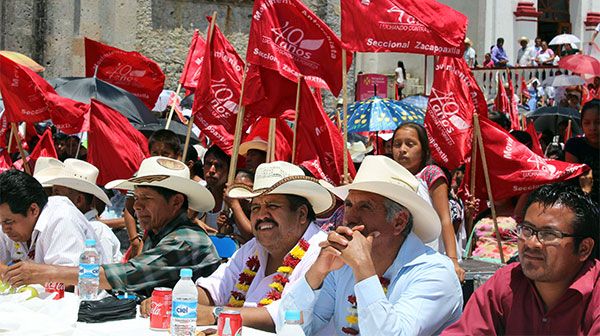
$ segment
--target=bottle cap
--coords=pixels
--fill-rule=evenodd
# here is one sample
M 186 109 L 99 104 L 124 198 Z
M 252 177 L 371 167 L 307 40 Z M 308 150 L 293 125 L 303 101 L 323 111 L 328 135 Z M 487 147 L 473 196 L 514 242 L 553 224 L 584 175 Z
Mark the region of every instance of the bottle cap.
M 285 313 L 285 321 L 300 321 L 301 319 L 301 312 L 298 310 L 286 310 Z
M 93 239 L 86 239 L 85 242 L 85 246 L 87 247 L 94 246 L 96 245 L 96 241 Z
M 188 268 L 184 268 L 180 270 L 180 277 L 192 277 L 192 270 Z

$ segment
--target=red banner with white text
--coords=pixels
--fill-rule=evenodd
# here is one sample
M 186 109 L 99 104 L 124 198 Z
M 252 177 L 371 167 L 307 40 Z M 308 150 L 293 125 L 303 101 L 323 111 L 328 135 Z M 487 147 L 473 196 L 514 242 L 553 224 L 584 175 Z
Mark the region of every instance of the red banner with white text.
M 180 82 L 184 88 L 191 90 L 195 90 L 197 86 L 204 57 L 205 47 L 205 41 L 199 34 L 198 30 L 195 30 L 192 39 L 182 74 L 180 78 Z

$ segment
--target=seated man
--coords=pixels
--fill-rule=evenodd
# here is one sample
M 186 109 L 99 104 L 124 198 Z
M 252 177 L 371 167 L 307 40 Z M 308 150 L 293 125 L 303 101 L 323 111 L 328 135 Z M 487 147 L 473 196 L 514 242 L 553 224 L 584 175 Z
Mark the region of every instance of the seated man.
M 276 322 L 278 331 L 283 325 L 285 308 L 304 311 L 303 329 L 307 335 L 425 335 L 437 334 L 460 317 L 462 305 L 462 291 L 451 260 L 423 244 L 439 236 L 441 228 L 440 221 L 434 209 L 416 193 L 419 183 L 412 174 L 395 161 L 385 156 L 366 156 L 352 184 L 329 189 L 345 201 L 344 225 L 329 233 L 327 241 L 320 244 L 322 248 L 318 258 L 302 279 L 291 286 L 281 300 Z
M 251 327 L 270 330 L 274 329 L 273 317 L 276 316 L 278 300 L 288 283 L 292 283 L 304 277 L 305 272 L 317 257 L 320 249 L 318 244 L 326 239 L 326 235 L 314 222 L 316 213 L 321 213 L 330 209 L 334 204 L 333 196 L 314 179 L 306 176 L 299 167 L 286 162 L 263 163 L 257 168 L 254 188 L 250 189 L 244 184 L 235 184 L 229 189 L 228 196 L 238 198 L 251 198 L 251 222 L 255 238 L 243 245 L 230 260 L 209 277 L 197 279 L 198 291 L 198 325 L 216 324 L 216 317 L 223 308 L 240 310 L 244 324 Z M 147 314 L 150 302 L 146 302 L 142 311 Z
M 574 186 L 560 183 L 544 186 L 532 193 L 526 206 L 524 221 L 517 226 L 519 255 L 521 262 L 508 265 L 497 271 L 482 287 L 478 288 L 468 302 L 460 320 L 444 331 L 445 335 L 481 335 L 504 334 L 530 335 L 537 334 L 600 335 L 600 264 L 597 251 L 600 218 L 598 206 Z
M 163 157 L 150 157 L 143 161 L 135 178 L 113 181 L 107 184 L 108 188 L 134 190 L 134 209 L 142 227 L 146 232 L 144 246 L 142 253 L 124 264 L 117 263 L 102 265 L 100 269 L 100 288 L 105 289 L 115 289 L 135 292 L 149 296 L 154 287 L 173 287 L 179 279 L 180 268 L 191 268 L 195 277 L 208 276 L 219 266 L 220 260 L 212 242 L 201 228 L 191 222 L 187 216 L 188 207 L 198 211 L 204 211 L 214 206 L 214 200 L 206 188 L 190 180 L 188 167 L 179 161 Z M 3 279 L 14 285 L 34 283 L 44 283 L 48 281 L 59 282 L 69 285 L 78 284 L 78 268 L 41 265 L 32 263 L 21 263 L 10 267 Z
M 120 242 L 111 229 L 105 224 L 97 220 L 98 212 L 94 206 L 94 197 L 98 198 L 103 204 L 112 205 L 107 195 L 95 184 L 99 173 L 98 169 L 90 163 L 76 159 L 67 159 L 64 163 L 52 158 L 44 158 L 42 159 L 57 161 L 54 163 L 48 163 L 39 160 L 37 161 L 34 176 L 43 186 L 52 186 L 52 195 L 67 197 L 81 212 L 89 222 L 99 239 L 98 244 L 104 252 L 101 256 L 104 264 L 116 262 L 120 262 L 122 255 L 120 251 Z M 38 169 L 38 165 L 49 165 L 52 168 L 42 169 Z
M 39 182 L 28 174 L 15 170 L 11 170 L 0 174 L 0 225 L 3 229 L 0 233 L 0 277 L 8 270 L 8 265 L 13 264 L 17 267 L 27 260 L 42 264 L 65 265 L 78 265 L 80 255 L 85 248 L 85 239 L 97 239 L 96 234 L 81 212 L 66 198 L 57 196 L 48 197 Z

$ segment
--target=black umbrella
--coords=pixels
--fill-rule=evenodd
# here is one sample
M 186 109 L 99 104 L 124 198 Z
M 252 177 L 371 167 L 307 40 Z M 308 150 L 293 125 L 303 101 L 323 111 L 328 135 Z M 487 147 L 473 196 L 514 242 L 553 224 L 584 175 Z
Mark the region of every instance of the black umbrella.
M 192 109 L 193 104 L 195 95 L 193 93 L 183 98 L 180 104 L 181 107 L 183 108 Z
M 65 77 L 61 78 L 56 78 L 49 81 L 59 95 L 84 103 L 89 104 L 92 97 L 98 100 L 124 115 L 132 124 L 146 124 L 157 123 L 158 119 L 154 115 L 144 104 L 141 100 L 129 92 L 111 84 L 94 77 Z
M 166 119 L 158 119 L 158 123 L 144 124 L 134 124 L 133 126 L 137 129 L 148 138 L 149 138 L 154 131 L 165 129 Z M 169 129 L 175 133 L 179 137 L 182 144 L 184 144 L 187 132 L 187 126 L 178 121 L 173 119 L 170 124 Z M 197 136 L 192 132 L 190 139 L 190 144 L 195 144 L 200 142 Z
M 550 107 L 541 107 L 534 111 L 527 114 L 527 117 L 534 119 L 534 123 L 535 129 L 539 132 L 549 131 L 555 135 L 560 133 L 562 127 L 566 127 L 569 119 L 571 119 L 572 134 L 575 135 L 582 134 L 582 131 L 579 125 L 580 115 L 579 110 L 569 107 L 552 106 Z
M 532 118 L 544 116 L 560 116 L 580 120 L 580 114 L 578 110 L 574 108 L 567 107 L 553 106 L 547 106 L 545 107 L 541 107 L 532 112 L 527 113 L 526 115 L 528 118 Z

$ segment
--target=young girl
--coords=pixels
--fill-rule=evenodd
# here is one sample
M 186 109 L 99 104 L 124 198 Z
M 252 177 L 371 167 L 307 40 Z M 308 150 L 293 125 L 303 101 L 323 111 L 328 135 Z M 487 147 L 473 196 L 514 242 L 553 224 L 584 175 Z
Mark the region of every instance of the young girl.
M 442 226 L 441 237 L 428 245 L 442 253 L 444 253 L 451 259 L 454 264 L 455 270 L 461 282 L 464 280 L 464 270 L 458 265 L 457 247 L 457 243 L 455 234 L 450 215 L 448 193 L 449 195 L 449 183 L 444 173 L 440 167 L 430 164 L 428 141 L 427 133 L 423 126 L 413 123 L 407 123 L 398 127 L 395 131 L 392 140 L 392 149 L 393 159 L 399 163 L 426 184 L 432 204 L 438 215 L 441 221 Z

